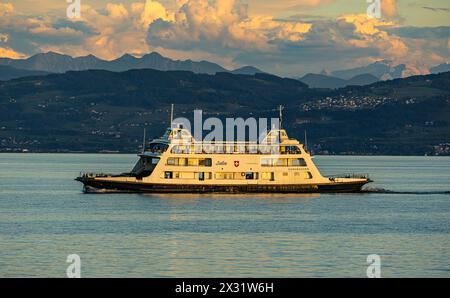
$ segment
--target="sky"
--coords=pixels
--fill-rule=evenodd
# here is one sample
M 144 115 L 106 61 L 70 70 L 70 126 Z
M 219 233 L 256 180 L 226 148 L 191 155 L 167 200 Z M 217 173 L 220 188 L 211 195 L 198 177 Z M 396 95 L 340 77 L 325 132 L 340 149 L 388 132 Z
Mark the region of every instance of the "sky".
M 52 51 L 73 56 L 83 56 L 91 54 L 103 59 L 111 60 L 128 53 L 138 56 L 154 51 L 173 59 L 209 60 L 230 69 L 247 65 L 255 66 L 265 71 L 283 76 L 300 76 L 306 73 L 350 68 L 369 64 L 381 60 L 388 60 L 394 65 L 405 63 L 407 68 L 403 75 L 426 74 L 430 67 L 450 61 L 450 0 L 380 0 L 381 14 L 380 19 L 367 15 L 368 2 L 377 0 L 120 0 L 81 0 L 81 18 L 68 18 L 66 11 L 70 0 L 0 0 L 0 57 L 25 58 L 37 53 Z

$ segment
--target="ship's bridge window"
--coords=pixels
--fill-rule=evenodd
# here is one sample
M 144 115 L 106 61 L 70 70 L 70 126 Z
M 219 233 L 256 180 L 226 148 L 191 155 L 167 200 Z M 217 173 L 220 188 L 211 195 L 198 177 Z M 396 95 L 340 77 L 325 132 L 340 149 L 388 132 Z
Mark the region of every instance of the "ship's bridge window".
M 303 158 L 300 158 L 296 159 L 291 159 L 290 162 L 291 160 L 291 165 L 294 166 L 300 166 L 302 167 L 307 166 L 307 165 L 304 159 Z
M 261 161 L 261 166 L 266 167 L 272 167 L 277 165 L 283 163 L 282 159 L 276 158 L 262 158 Z
M 274 166 L 287 166 L 288 164 L 288 159 L 284 158 L 278 158 L 280 159 L 275 159 Z
M 173 146 L 171 150 L 171 153 L 178 154 L 189 154 L 190 152 L 190 146 L 180 145 L 175 145 L 177 146 Z
M 295 158 L 297 159 L 289 158 L 262 158 L 261 161 L 261 166 L 266 167 L 276 167 L 297 166 L 302 166 L 302 167 L 306 166 L 306 161 L 302 158 Z
M 280 150 L 281 154 L 301 154 L 301 152 L 298 146 L 281 146 Z
M 156 165 L 159 161 L 159 158 L 152 158 L 145 156 L 141 156 L 141 157 L 133 168 L 131 172 L 131 173 L 139 179 L 149 176 L 153 171 Z
M 262 158 L 261 161 L 261 166 L 267 167 L 282 166 L 287 166 L 287 159 L 285 158 Z
M 168 147 L 168 145 L 163 143 L 151 143 L 146 150 L 155 153 L 162 153 L 166 151 Z

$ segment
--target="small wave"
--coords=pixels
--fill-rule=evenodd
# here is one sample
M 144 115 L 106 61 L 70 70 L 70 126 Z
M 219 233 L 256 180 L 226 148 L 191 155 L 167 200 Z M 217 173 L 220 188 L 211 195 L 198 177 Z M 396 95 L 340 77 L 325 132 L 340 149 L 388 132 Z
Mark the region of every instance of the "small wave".
M 450 191 L 398 191 L 381 188 L 367 188 L 362 190 L 362 192 L 369 193 L 389 194 L 406 194 L 423 195 L 442 194 L 450 194 Z

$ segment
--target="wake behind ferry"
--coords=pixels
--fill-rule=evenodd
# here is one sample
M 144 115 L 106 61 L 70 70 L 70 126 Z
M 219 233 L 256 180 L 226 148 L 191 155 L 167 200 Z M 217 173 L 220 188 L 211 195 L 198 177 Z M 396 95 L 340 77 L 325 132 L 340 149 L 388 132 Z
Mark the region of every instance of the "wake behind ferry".
M 143 150 L 139 155 L 139 160 L 130 172 L 117 175 L 88 173 L 82 173 L 75 180 L 83 182 L 85 192 L 129 192 L 152 193 L 318 193 L 359 192 L 365 184 L 372 182 L 367 175 L 345 175 L 341 177 L 325 177 L 321 175 L 306 147 L 297 140 L 289 138 L 286 130 L 280 128 L 270 130 L 262 142 L 218 142 L 214 141 L 206 142 L 195 140 L 189 131 L 181 126 L 167 129 L 164 135 L 160 138 L 152 140 L 148 144 L 144 141 Z

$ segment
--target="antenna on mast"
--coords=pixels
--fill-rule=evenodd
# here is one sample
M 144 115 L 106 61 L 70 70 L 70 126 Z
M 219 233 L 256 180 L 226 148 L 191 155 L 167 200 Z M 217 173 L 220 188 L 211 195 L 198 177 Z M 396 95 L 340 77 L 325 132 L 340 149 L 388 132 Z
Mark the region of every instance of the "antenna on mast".
M 279 129 L 283 128 L 282 127 L 282 110 L 285 108 L 281 105 L 279 105 Z
M 143 142 L 142 149 L 142 153 L 144 153 L 146 148 L 146 128 L 144 127 Z
M 172 128 L 173 117 L 174 109 L 174 104 L 171 104 L 171 108 L 170 119 L 170 128 Z
M 304 132 L 305 136 L 305 149 L 307 152 L 308 148 L 307 133 L 307 132 L 306 128 Z

